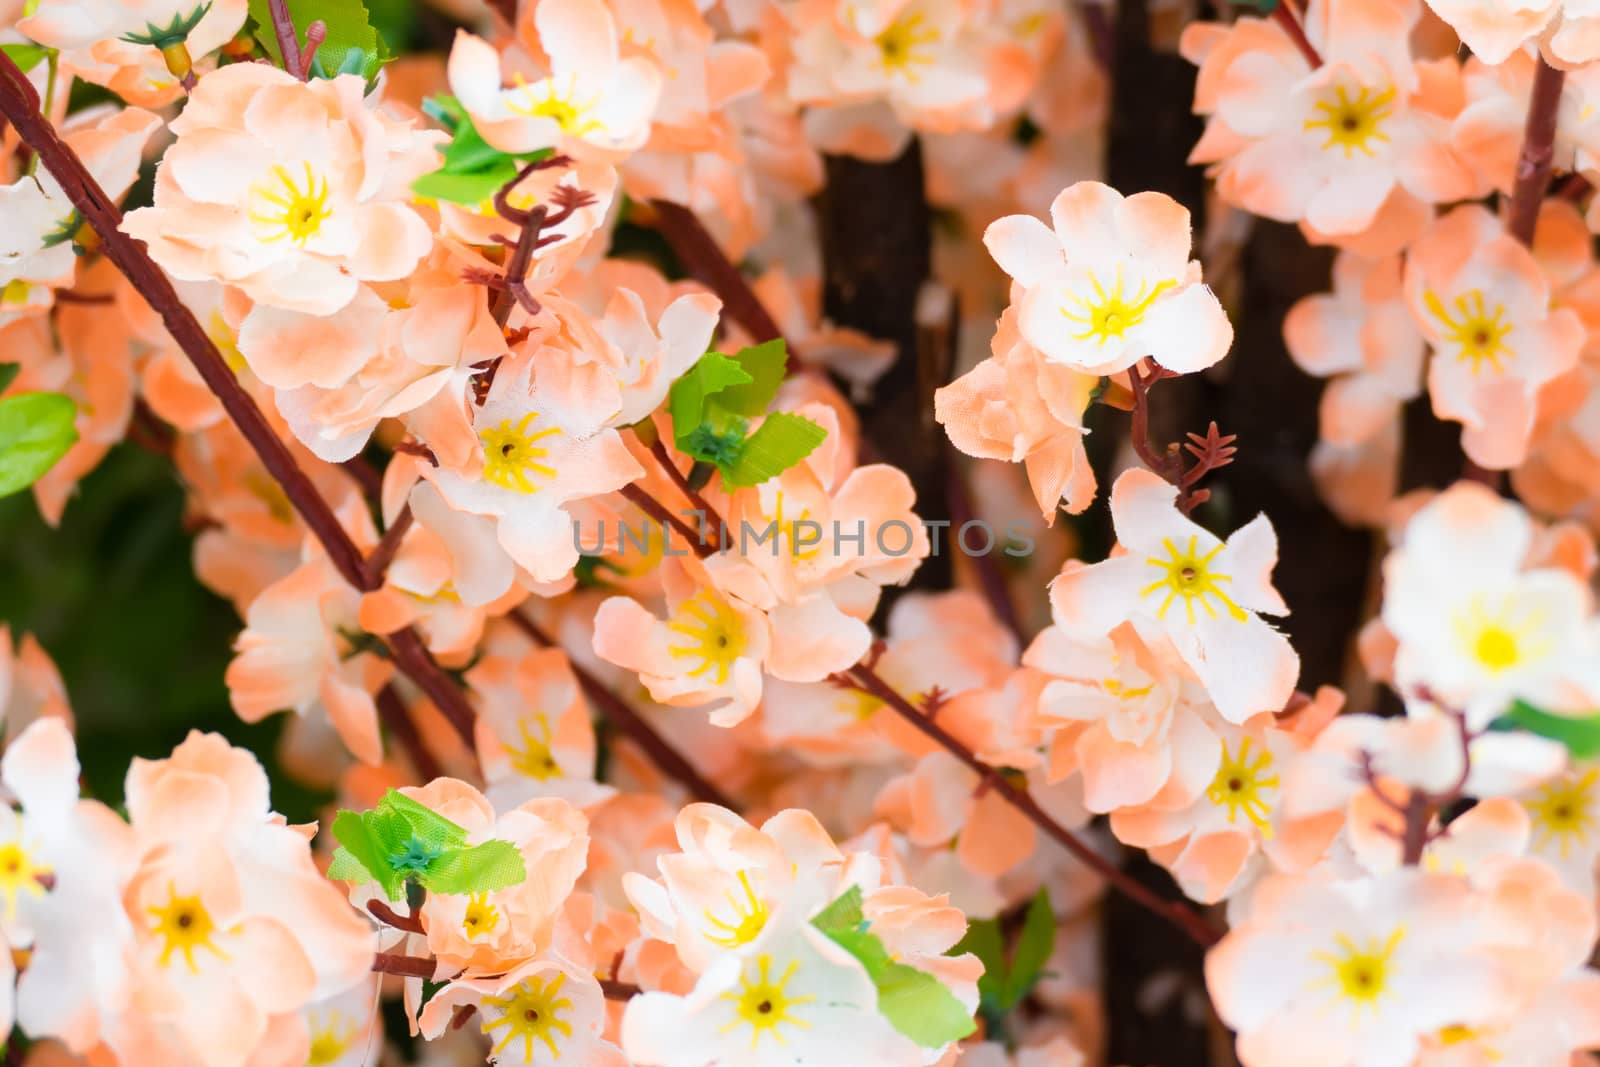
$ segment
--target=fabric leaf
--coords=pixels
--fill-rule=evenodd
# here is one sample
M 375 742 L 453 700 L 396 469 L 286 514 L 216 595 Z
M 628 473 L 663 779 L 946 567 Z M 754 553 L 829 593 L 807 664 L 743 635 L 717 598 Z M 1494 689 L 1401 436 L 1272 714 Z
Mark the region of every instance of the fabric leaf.
M 430 891 L 448 894 L 467 894 L 491 892 L 521 883 L 527 877 L 525 864 L 519 850 L 510 842 L 494 839 L 470 848 L 456 849 L 445 853 L 433 863 L 421 881 Z
M 79 440 L 75 424 L 76 406 L 70 398 L 60 393 L 37 392 L 20 394 L 0 401 L 0 497 L 13 494 L 29 487 L 47 472 Z
M 734 360 L 719 353 L 712 352 L 705 355 L 686 373 L 673 384 L 669 396 L 669 409 L 673 419 L 675 440 L 681 449 L 690 437 L 707 419 L 707 399 L 730 387 L 752 383 L 754 379 Z
M 1523 701 L 1516 701 L 1511 709 L 1491 724 L 1491 729 L 1500 730 L 1519 729 L 1562 743 L 1576 759 L 1588 759 L 1600 753 L 1600 715 L 1573 717 L 1549 713 Z
M 775 412 L 767 417 L 745 443 L 745 447 L 732 467 L 723 471 L 725 484 L 732 487 L 746 487 L 760 484 L 798 464 L 826 439 L 827 431 L 806 417 L 786 412 Z
M 752 379 L 749 383 L 730 386 L 717 395 L 715 403 L 739 414 L 752 417 L 763 415 L 774 399 L 787 371 L 787 354 L 785 341 L 779 338 L 743 349 L 733 357 L 739 366 Z

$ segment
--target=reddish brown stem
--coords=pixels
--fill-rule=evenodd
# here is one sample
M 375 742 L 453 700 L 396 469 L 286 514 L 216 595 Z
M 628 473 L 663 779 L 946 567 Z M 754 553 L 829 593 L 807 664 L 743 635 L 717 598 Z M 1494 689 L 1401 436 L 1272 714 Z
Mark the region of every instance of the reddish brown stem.
M 370 969 L 375 972 L 432 980 L 436 970 L 436 963 L 432 959 L 389 953 L 377 953 Z
M 366 908 L 373 916 L 390 927 L 418 934 L 424 934 L 425 931 L 417 915 L 403 915 L 395 911 L 379 898 L 372 898 L 367 903 Z
M 696 489 L 691 487 L 686 477 L 680 470 L 664 443 L 658 437 L 650 446 L 651 453 L 663 470 L 701 517 L 699 521 L 706 539 L 713 545 L 726 547 L 728 543 L 726 529 L 719 515 Z M 701 531 L 696 531 L 697 538 Z
M 288 72 L 301 80 L 306 80 L 307 74 L 302 59 L 297 32 L 288 9 L 287 0 L 268 0 L 272 18 L 272 27 L 282 55 L 284 67 Z
M 725 313 L 758 343 L 782 338 L 781 331 L 748 282 L 694 213 L 686 207 L 668 200 L 655 199 L 648 202 L 654 213 L 655 227 L 661 232 L 686 270 L 709 288 L 722 300 Z
M 1208 947 L 1220 939 L 1220 933 L 1184 903 L 1162 898 L 1115 866 L 1044 811 L 1025 788 L 1014 784 L 1003 771 L 986 763 L 951 734 L 917 709 L 882 678 L 870 665 L 863 661 L 847 672 L 847 676 L 858 689 L 881 700 L 910 724 L 939 745 L 978 775 L 982 786 L 994 791 L 1045 834 L 1063 846 L 1079 860 L 1095 871 L 1113 887 L 1134 901 L 1175 926 L 1202 947 Z
M 1531 246 L 1535 232 L 1539 213 L 1551 177 L 1559 105 L 1566 75 L 1564 71 L 1552 67 L 1541 58 L 1538 64 L 1526 119 L 1523 142 L 1515 176 L 1515 182 L 1507 215 L 1507 231 L 1525 245 Z
M 305 32 L 305 45 L 300 58 L 302 73 L 302 80 L 308 79 L 312 70 L 316 53 L 327 37 L 327 28 L 326 23 L 319 19 L 309 23 Z
M 368 588 L 375 588 L 382 585 L 388 567 L 393 560 L 413 522 L 413 516 L 409 503 L 406 503 L 384 534 L 378 545 L 366 559 L 365 566 Z
M 574 661 L 571 666 L 583 691 L 610 725 L 638 745 L 660 770 L 683 785 L 696 799 L 716 804 L 730 810 L 739 811 L 739 805 L 706 778 L 656 732 L 637 712 L 579 664 Z M 539 645 L 549 647 L 560 647 L 534 621 L 519 611 L 513 611 L 506 617 Z
M 121 231 L 121 212 L 39 110 L 39 99 L 32 86 L 10 57 L 0 53 L 0 110 L 34 152 L 99 239 L 102 251 L 162 318 L 163 323 L 320 544 L 341 576 L 356 590 L 373 590 L 363 555 L 282 440 L 227 365 L 217 347 L 141 244 Z M 472 738 L 472 712 L 463 694 L 436 665 L 413 630 L 408 628 L 388 637 L 396 664 L 434 701 L 469 745 Z
M 409 711 L 392 685 L 387 685 L 379 692 L 375 701 L 380 720 L 406 754 L 419 776 L 425 781 L 431 781 L 442 776 L 442 768 L 424 741 Z
M 521 229 L 515 247 L 507 262 L 502 284 L 491 310 L 496 323 L 503 328 L 508 321 L 511 313 L 518 303 L 517 287 L 523 284 L 531 264 L 548 211 L 547 206 L 541 205 L 528 212 L 521 222 Z
M 599 983 L 606 999 L 610 1000 L 625 1001 L 641 993 L 641 989 L 636 985 L 600 978 Z
M 1292 41 L 1314 71 L 1323 65 L 1323 59 L 1309 40 L 1297 14 L 1286 2 L 1281 2 L 1273 9 L 1272 16 Z
M 716 549 L 701 538 L 700 533 L 680 518 L 672 513 L 645 490 L 636 483 L 629 483 L 620 490 L 621 495 L 643 511 L 653 520 L 663 525 L 663 538 L 667 537 L 665 527 L 669 527 L 686 540 L 698 557 L 707 558 L 715 554 Z

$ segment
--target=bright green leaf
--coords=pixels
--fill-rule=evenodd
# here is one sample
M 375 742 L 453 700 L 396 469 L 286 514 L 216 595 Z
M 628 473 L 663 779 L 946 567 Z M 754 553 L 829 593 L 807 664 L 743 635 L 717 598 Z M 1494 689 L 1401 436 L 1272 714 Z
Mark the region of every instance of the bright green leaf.
M 736 488 L 758 485 L 798 464 L 826 439 L 827 431 L 806 417 L 784 412 L 777 412 L 768 416 L 761 425 L 748 439 L 738 459 L 730 468 L 723 471 L 725 485 Z
M 50 50 L 42 46 L 29 42 L 2 44 L 0 48 L 24 74 L 32 69 L 47 56 Z
M 853 929 L 865 922 L 862 907 L 862 892 L 859 886 L 852 886 L 849 890 L 836 899 L 811 919 L 812 925 L 822 932 L 831 936 L 834 932 Z
M 454 174 L 471 173 L 494 167 L 509 167 L 514 177 L 517 168 L 511 156 L 488 144 L 483 138 L 469 118 L 463 115 L 455 127 L 453 139 L 443 150 L 445 171 Z
M 1519 729 L 1560 742 L 1578 759 L 1588 759 L 1600 753 L 1600 714 L 1574 717 L 1549 713 L 1522 701 L 1516 701 L 1512 708 L 1493 723 L 1491 728 L 1498 730 Z
M 26 489 L 46 473 L 79 440 L 75 425 L 76 407 L 70 397 L 57 393 L 38 392 L 20 394 L 0 401 L 0 498 Z
M 359 882 L 371 879 L 377 881 L 385 895 L 390 901 L 399 899 L 403 879 L 395 873 L 387 859 L 387 851 L 378 839 L 366 814 L 348 810 L 342 810 L 337 813 L 331 828 L 334 837 L 342 846 L 336 850 L 328 872 L 329 878 Z
M 1041 888 L 1029 905 L 1006 978 L 1003 1006 L 1007 1011 L 1026 997 L 1043 972 L 1043 968 L 1053 951 L 1057 928 L 1047 889 Z
M 979 992 L 986 1010 L 1003 1013 L 1007 971 L 1004 940 L 998 920 L 990 919 L 971 922 L 966 933 L 960 942 L 949 950 L 949 955 L 956 956 L 969 953 L 977 957 L 986 969 L 978 981 Z
M 445 94 L 438 94 L 424 99 L 421 106 L 424 114 L 453 132 L 466 116 L 465 110 L 456 97 Z
M 763 415 L 775 397 L 787 371 L 787 354 L 785 341 L 780 338 L 741 350 L 733 358 L 752 379 L 749 384 L 734 385 L 722 391 L 715 399 L 719 405 L 739 414 L 751 417 Z
M 404 819 L 416 837 L 434 849 L 440 850 L 464 847 L 466 840 L 466 832 L 464 828 L 445 818 L 399 791 L 391 789 L 378 804 L 375 813 L 397 815 Z
M 21 369 L 20 364 L 12 363 L 0 363 L 0 393 L 4 392 L 16 378 Z
M 505 183 L 513 179 L 518 171 L 515 164 L 507 157 L 503 166 L 492 167 L 481 171 L 466 173 L 451 173 L 443 169 L 423 175 L 413 182 L 412 190 L 419 196 L 435 200 L 474 206 L 492 198 Z
M 734 360 L 719 353 L 712 352 L 705 355 L 685 374 L 674 383 L 669 394 L 669 409 L 673 419 L 675 440 L 680 447 L 707 419 L 707 399 L 732 386 L 750 384 L 754 379 Z
M 957 997 L 932 975 L 901 963 L 889 962 L 876 978 L 879 1012 L 903 1034 L 925 1048 L 938 1048 L 971 1035 L 977 1028 L 974 1018 Z
M 439 857 L 419 880 L 431 891 L 446 894 L 467 894 L 491 892 L 521 883 L 527 876 L 523 858 L 515 846 L 507 841 L 494 839 L 470 848 L 452 850 Z

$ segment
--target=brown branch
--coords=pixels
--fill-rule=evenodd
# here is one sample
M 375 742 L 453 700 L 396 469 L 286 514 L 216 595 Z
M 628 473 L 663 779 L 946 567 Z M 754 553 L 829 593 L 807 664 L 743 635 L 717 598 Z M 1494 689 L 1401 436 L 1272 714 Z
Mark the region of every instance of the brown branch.
M 425 781 L 431 781 L 442 776 L 443 772 L 439 763 L 423 739 L 410 713 L 392 685 L 386 685 L 378 692 L 375 702 L 380 720 L 404 751 L 420 777 Z
M 606 979 L 598 979 L 599 983 L 606 999 L 610 1000 L 625 1001 L 641 993 L 641 989 L 637 985 Z
M 379 953 L 375 955 L 371 970 L 375 972 L 432 980 L 436 970 L 436 962 L 431 959 L 391 953 Z
M 980 587 L 997 619 L 1013 634 L 1021 637 L 1020 625 L 1005 577 L 995 554 L 995 546 L 991 545 L 991 552 L 967 556 L 973 564 Z M 970 490 L 959 466 L 954 464 L 949 469 L 948 498 L 953 536 L 976 517 Z
M 715 554 L 717 549 L 701 538 L 700 533 L 677 516 L 673 514 L 636 483 L 631 483 L 622 487 L 620 494 L 643 511 L 652 519 L 663 525 L 663 539 L 667 536 L 666 528 L 670 527 L 686 540 L 697 555 L 703 559 Z
M 1313 71 L 1323 66 L 1323 59 L 1309 40 L 1297 14 L 1289 5 L 1287 0 L 1283 0 L 1274 8 L 1272 15 L 1306 60 Z
M 297 31 L 288 9 L 287 0 L 268 0 L 272 18 L 272 27 L 282 55 L 285 69 L 291 74 L 303 81 L 307 79 L 307 72 L 302 60 Z
M 712 545 L 727 547 L 729 543 L 725 526 L 720 516 L 696 489 L 691 486 L 660 438 L 656 438 L 650 445 L 651 454 L 691 505 L 700 515 L 701 531 L 696 531 L 696 540 L 709 540 Z
M 393 928 L 419 934 L 425 934 L 425 930 L 416 914 L 402 915 L 391 908 L 382 899 L 372 898 L 367 902 L 366 909 L 378 920 Z
M 492 308 L 492 314 L 497 324 L 504 329 L 512 311 L 519 302 L 518 287 L 522 285 L 530 267 L 548 211 L 547 206 L 541 205 L 526 213 L 521 222 L 521 231 L 506 266 L 501 285 Z
M 1531 246 L 1536 228 L 1539 213 L 1551 176 L 1558 111 L 1566 74 L 1541 58 L 1538 64 L 1526 119 L 1523 142 L 1515 176 L 1515 182 L 1507 215 L 1507 231 L 1526 246 Z
M 709 288 L 722 300 L 726 314 L 737 323 L 758 343 L 782 338 L 781 331 L 744 276 L 693 212 L 682 205 L 664 199 L 654 199 L 649 202 L 654 227 L 661 232 L 686 270 Z
M 738 812 L 739 805 L 705 777 L 650 726 L 643 717 L 577 662 L 570 662 L 582 690 L 610 725 L 639 746 L 660 770 L 683 785 L 696 798 Z M 506 617 L 536 643 L 548 647 L 560 646 L 531 619 L 519 611 L 514 610 Z
M 212 340 L 141 243 L 121 231 L 121 212 L 39 110 L 39 96 L 11 58 L 0 52 L 0 110 L 34 152 L 99 239 L 102 251 L 160 316 L 168 332 L 178 344 L 317 540 L 338 572 L 354 589 L 373 590 L 362 553 L 220 354 Z M 414 630 L 407 628 L 387 638 L 396 663 L 442 711 L 469 746 L 472 741 L 472 711 L 463 694 L 430 657 Z
M 388 567 L 393 560 L 413 522 L 414 517 L 410 506 L 407 502 L 386 531 L 377 546 L 365 561 L 366 579 L 369 587 L 381 586 Z
M 1002 770 L 985 762 L 959 740 L 920 711 L 893 688 L 865 660 L 846 672 L 846 677 L 861 691 L 877 698 L 978 775 L 982 787 L 994 791 L 1045 834 L 1052 838 L 1123 894 L 1175 926 L 1202 947 L 1208 947 L 1220 939 L 1220 933 L 1183 902 L 1164 899 L 1119 869 L 1045 812 L 1025 788 L 1014 784 Z

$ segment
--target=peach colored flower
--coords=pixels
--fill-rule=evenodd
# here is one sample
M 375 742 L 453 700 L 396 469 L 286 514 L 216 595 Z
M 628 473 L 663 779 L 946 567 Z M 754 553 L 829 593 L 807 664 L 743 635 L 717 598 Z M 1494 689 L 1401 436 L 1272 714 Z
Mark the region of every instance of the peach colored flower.
M 148 244 L 151 256 L 175 278 L 192 281 L 214 280 L 237 286 L 258 304 L 315 315 L 331 315 L 352 303 L 363 282 L 393 281 L 408 276 L 432 244 L 427 225 L 409 205 L 411 181 L 436 166 L 439 134 L 421 131 L 389 117 L 364 99 L 365 81 L 354 74 L 305 82 L 267 64 L 238 63 L 206 76 L 170 128 L 177 137 L 158 170 L 154 206 L 127 213 L 123 229 Z
M 1539 388 L 1574 365 L 1583 342 L 1582 322 L 1570 308 L 1551 310 L 1550 285 L 1534 256 L 1504 230 L 1501 224 L 1481 206 L 1469 205 L 1456 209 L 1433 224 L 1408 254 L 1404 283 L 1408 302 L 1434 352 L 1427 380 L 1436 415 L 1463 423 L 1462 446 L 1469 456 L 1482 466 L 1500 470 L 1516 466 L 1525 455 L 1534 417 L 1534 399 Z
M 583 1067 L 629 1067 L 620 1049 L 602 1038 L 606 1019 L 606 1000 L 596 979 L 562 960 L 528 960 L 500 975 L 460 978 L 448 983 L 431 997 L 418 1019 L 422 1035 L 432 1041 L 452 1026 L 455 1013 L 465 1008 L 477 1009 L 472 1021 L 491 1044 L 491 1063 L 524 1067 L 566 1062 Z
M 1146 356 L 1179 373 L 1200 370 L 1222 359 L 1232 342 L 1233 330 L 1215 297 L 1201 282 L 1199 262 L 1191 261 L 1189 211 L 1162 193 L 1141 193 L 1129 198 L 1098 182 L 1080 182 L 1062 191 L 1050 206 L 1054 233 L 1033 216 L 1011 215 L 993 222 L 983 239 L 998 264 L 1013 280 L 1013 298 L 1022 337 L 1051 361 L 1094 374 L 1121 372 Z
M 1285 707 L 1298 672 L 1298 657 L 1283 636 L 1260 618 L 1260 613 L 1284 615 L 1288 609 L 1269 581 L 1277 556 L 1276 534 L 1263 514 L 1223 542 L 1176 511 L 1177 489 L 1148 471 L 1136 468 L 1123 472 L 1112 489 L 1111 510 L 1122 553 L 1094 565 L 1070 564 L 1049 588 L 1056 624 L 1072 637 L 1083 640 L 1102 639 L 1126 620 L 1152 635 L 1165 634 L 1184 663 L 1196 674 L 1224 719 L 1237 723 L 1256 713 Z
M 1564 69 L 1580 67 L 1600 57 L 1600 19 L 1590 6 L 1578 0 L 1521 0 L 1514 4 L 1495 3 L 1490 0 L 1428 0 L 1429 7 L 1459 34 L 1464 44 L 1487 63 L 1499 65 L 1530 42 L 1537 43 L 1548 60 Z

